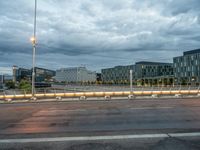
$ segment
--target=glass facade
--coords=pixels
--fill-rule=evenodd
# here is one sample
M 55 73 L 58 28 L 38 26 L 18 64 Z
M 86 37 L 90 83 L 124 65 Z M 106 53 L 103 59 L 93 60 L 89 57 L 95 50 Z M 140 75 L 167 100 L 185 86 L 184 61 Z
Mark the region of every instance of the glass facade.
M 107 82 L 118 83 L 125 83 L 129 82 L 130 78 L 130 70 L 134 70 L 135 66 L 133 65 L 129 65 L 127 66 L 117 66 L 113 68 L 102 69 L 101 71 L 102 73 L 102 80 L 105 84 Z M 134 74 L 133 75 L 134 77 Z
M 102 69 L 102 76 L 103 82 L 120 83 L 125 83 L 130 81 L 130 70 L 133 70 L 133 80 L 135 84 L 142 84 L 142 85 L 146 84 L 150 84 L 152 85 L 154 81 L 152 80 L 158 80 L 164 78 L 171 81 L 167 81 L 171 83 L 173 82 L 173 65 L 172 63 L 168 63 L 150 62 L 138 62 L 134 65 L 124 66 L 117 66 L 113 68 Z M 156 81 L 156 85 L 158 82 L 159 81 Z
M 32 69 L 18 68 L 17 66 L 13 66 L 13 81 L 16 82 L 20 82 L 22 80 L 27 80 L 31 81 L 32 73 Z M 36 76 L 36 82 L 43 82 L 43 81 L 51 79 L 54 75 L 55 77 L 55 71 L 42 68 L 35 67 L 37 68 L 35 68 Z
M 173 58 L 174 66 L 174 74 L 176 81 L 177 84 L 183 84 L 187 85 L 198 84 L 200 83 L 200 49 L 196 49 L 198 50 L 195 50 L 184 52 L 183 56 L 175 57 Z

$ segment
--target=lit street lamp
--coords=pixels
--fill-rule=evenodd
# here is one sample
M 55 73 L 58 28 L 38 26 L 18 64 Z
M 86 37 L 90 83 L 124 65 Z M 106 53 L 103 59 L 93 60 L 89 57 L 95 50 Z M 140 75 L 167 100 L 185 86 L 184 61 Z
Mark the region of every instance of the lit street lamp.
M 35 0 L 35 4 L 34 19 L 34 24 L 33 37 L 31 37 L 32 47 L 33 45 L 33 50 L 32 65 L 32 98 L 35 99 L 35 60 L 36 46 L 36 23 L 37 9 L 37 0 Z

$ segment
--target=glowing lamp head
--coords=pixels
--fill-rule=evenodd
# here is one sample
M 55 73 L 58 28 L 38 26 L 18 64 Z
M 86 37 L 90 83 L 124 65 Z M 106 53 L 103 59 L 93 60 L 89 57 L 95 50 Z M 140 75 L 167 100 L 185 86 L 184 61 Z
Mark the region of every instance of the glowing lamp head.
M 31 40 L 32 44 L 36 44 L 36 38 L 35 37 L 31 37 L 30 42 Z

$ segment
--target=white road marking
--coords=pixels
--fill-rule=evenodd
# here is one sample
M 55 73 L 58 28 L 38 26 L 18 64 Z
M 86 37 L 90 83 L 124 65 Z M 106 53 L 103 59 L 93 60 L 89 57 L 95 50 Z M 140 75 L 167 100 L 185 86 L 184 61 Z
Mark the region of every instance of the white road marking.
M 116 140 L 133 139 L 138 139 L 155 138 L 166 138 L 170 136 L 171 137 L 200 137 L 200 132 L 195 132 L 193 133 L 178 133 L 160 134 L 151 134 L 133 135 L 120 135 L 102 136 L 92 136 L 74 137 L 63 137 L 45 138 L 36 138 L 18 139 L 4 139 L 0 140 L 0 143 L 33 143 L 50 142 L 59 142 L 76 141 L 90 141 L 107 140 Z
M 47 110 L 42 110 L 38 112 L 41 113 L 54 113 L 52 114 L 56 113 L 60 113 L 71 112 L 79 112 L 82 111 L 80 112 L 84 111 L 88 111 L 85 109 L 70 109 L 72 110 L 68 109 L 69 110 L 65 109 L 51 109 Z
M 134 110 L 139 110 L 152 109 L 170 109 L 175 107 L 142 107 L 140 108 L 136 107 L 134 108 L 130 108 Z

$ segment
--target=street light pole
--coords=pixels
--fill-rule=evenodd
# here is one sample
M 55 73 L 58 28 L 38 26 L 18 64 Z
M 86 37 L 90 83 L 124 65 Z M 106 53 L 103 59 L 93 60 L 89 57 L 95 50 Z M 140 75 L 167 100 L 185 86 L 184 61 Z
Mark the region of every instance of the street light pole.
M 132 73 L 133 75 L 133 70 L 130 70 L 130 85 L 131 95 L 133 92 L 133 78 Z
M 1 83 L 4 84 L 4 74 L 2 74 Z
M 32 65 L 32 98 L 34 98 L 35 94 L 35 60 L 36 46 L 36 25 L 37 21 L 36 23 L 37 19 L 36 21 L 37 11 L 37 0 L 35 0 L 35 4 L 34 17 L 34 24 L 33 37 L 31 38 L 33 49 Z

